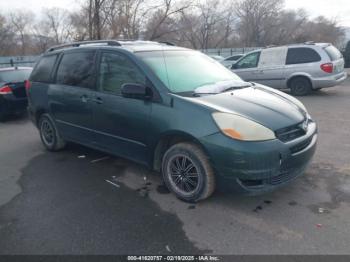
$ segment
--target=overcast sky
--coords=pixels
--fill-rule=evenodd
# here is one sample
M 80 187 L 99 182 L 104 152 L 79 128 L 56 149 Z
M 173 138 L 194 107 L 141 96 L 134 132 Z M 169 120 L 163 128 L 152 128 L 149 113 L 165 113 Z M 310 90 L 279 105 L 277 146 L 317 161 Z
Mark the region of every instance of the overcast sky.
M 305 8 L 309 13 L 312 16 L 324 15 L 328 18 L 334 18 L 338 20 L 341 25 L 350 27 L 350 0 L 285 0 L 287 9 L 288 8 L 296 9 L 301 8 Z M 81 0 L 0 0 L 0 11 L 5 12 L 11 9 L 20 8 L 26 8 L 30 9 L 35 12 L 39 12 L 44 7 L 60 7 L 65 8 L 71 10 L 77 8 L 78 4 Z

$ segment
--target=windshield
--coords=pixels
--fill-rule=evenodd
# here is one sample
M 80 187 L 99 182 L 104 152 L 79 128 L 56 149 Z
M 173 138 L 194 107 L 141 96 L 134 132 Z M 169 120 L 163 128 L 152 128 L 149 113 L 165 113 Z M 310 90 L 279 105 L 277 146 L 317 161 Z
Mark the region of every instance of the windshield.
M 18 70 L 0 71 L 0 82 L 7 82 L 5 83 L 14 82 L 22 82 L 28 79 L 31 72 L 31 70 L 30 69 L 26 69 L 20 70 L 20 69 Z
M 210 85 L 224 81 L 242 81 L 238 76 L 222 65 L 202 53 L 195 51 L 159 51 L 155 52 L 143 52 L 137 53 L 138 57 L 146 63 L 164 84 L 170 91 L 175 93 L 192 92 L 197 88 L 201 86 Z

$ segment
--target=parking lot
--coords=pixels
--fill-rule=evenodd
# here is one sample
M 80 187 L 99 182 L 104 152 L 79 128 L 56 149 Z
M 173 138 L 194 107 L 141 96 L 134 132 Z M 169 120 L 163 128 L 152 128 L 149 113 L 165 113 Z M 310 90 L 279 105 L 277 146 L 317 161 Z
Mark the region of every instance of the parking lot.
M 0 124 L 0 254 L 194 254 L 349 254 L 350 231 L 350 81 L 349 78 L 343 85 L 316 92 L 309 96 L 300 98 L 319 125 L 319 139 L 317 152 L 311 165 L 304 176 L 276 192 L 256 197 L 248 197 L 225 193 L 216 193 L 209 199 L 194 206 L 178 200 L 163 187 L 159 175 L 131 162 L 80 146 L 70 145 L 66 150 L 56 153 L 46 152 L 41 144 L 37 130 L 26 117 L 16 118 Z

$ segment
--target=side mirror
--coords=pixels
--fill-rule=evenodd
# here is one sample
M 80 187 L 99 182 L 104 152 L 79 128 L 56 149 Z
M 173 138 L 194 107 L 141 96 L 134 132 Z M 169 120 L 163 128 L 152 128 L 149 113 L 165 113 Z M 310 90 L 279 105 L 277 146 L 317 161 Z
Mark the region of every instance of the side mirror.
M 123 84 L 121 88 L 121 93 L 123 97 L 128 98 L 140 99 L 147 100 L 151 98 L 152 97 L 152 93 L 151 89 L 145 86 L 145 85 L 133 83 L 125 83 L 127 84 Z
M 237 69 L 238 67 L 237 63 L 236 62 L 232 64 L 231 69 Z

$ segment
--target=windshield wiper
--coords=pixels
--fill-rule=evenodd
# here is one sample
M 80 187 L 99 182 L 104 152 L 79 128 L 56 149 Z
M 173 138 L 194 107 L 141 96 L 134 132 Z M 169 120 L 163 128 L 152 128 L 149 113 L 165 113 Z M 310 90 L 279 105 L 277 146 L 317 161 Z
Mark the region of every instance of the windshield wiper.
M 240 81 L 222 81 L 216 83 L 207 85 L 203 85 L 199 87 L 194 90 L 194 93 L 197 94 L 202 95 L 200 94 L 208 95 L 217 94 L 234 90 L 246 88 L 250 87 L 253 85 L 251 83 Z
M 200 97 L 202 95 L 214 95 L 219 93 L 212 93 L 214 92 L 210 93 L 197 93 L 195 92 L 191 95 L 195 97 Z
M 221 91 L 221 93 L 228 92 L 226 91 L 230 91 L 246 88 L 253 86 L 250 84 L 251 85 L 241 86 L 233 86 L 225 89 Z

